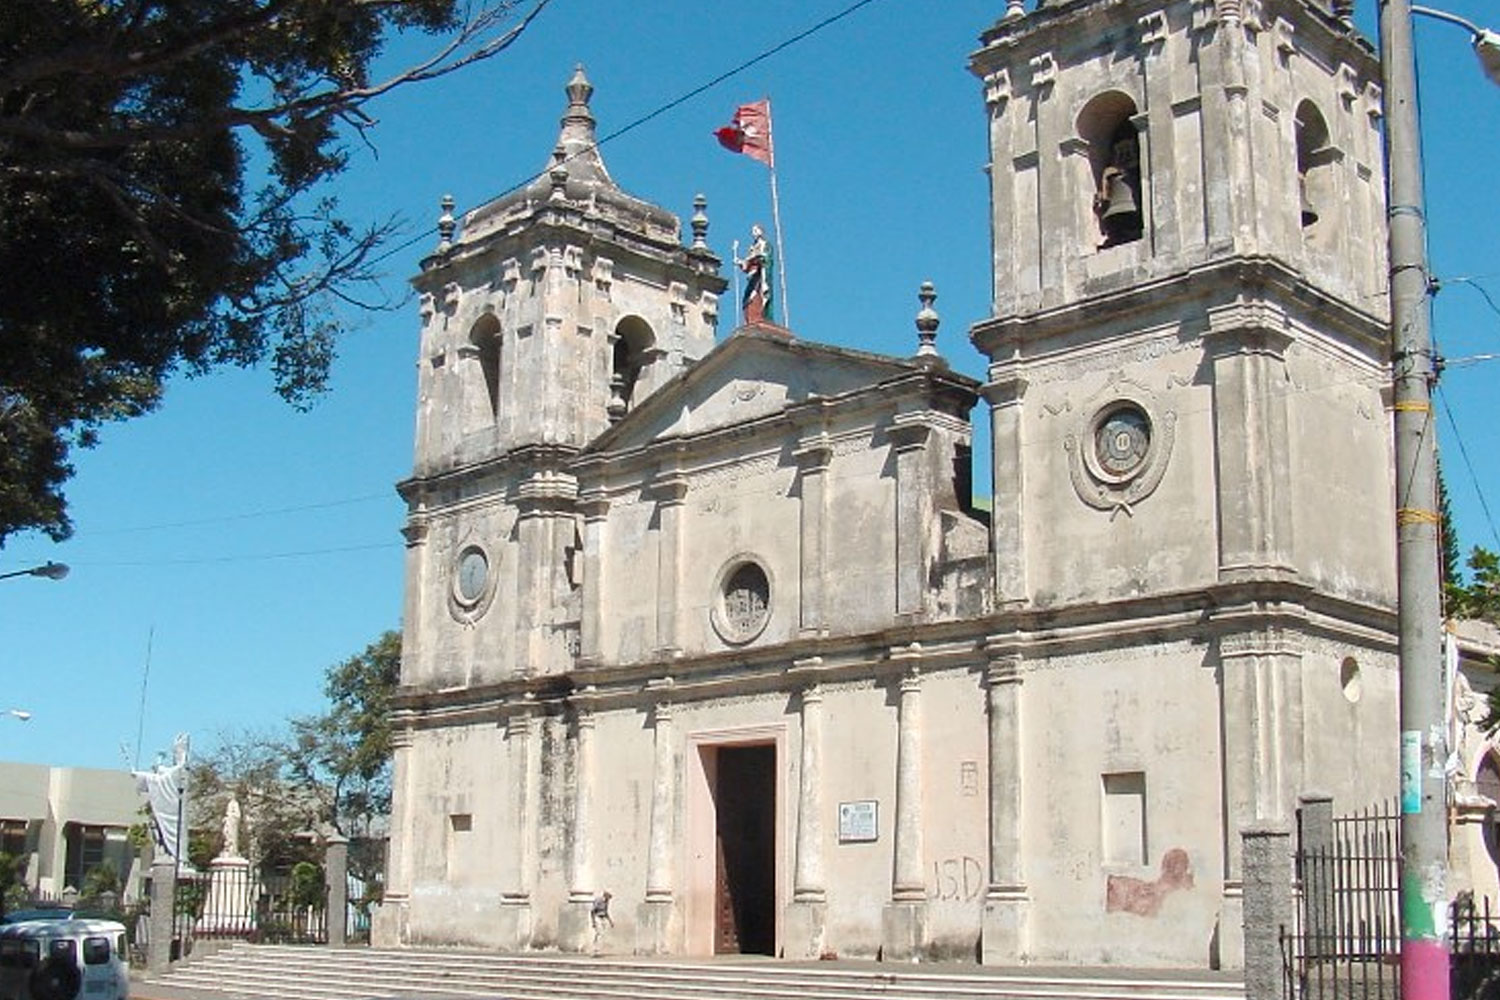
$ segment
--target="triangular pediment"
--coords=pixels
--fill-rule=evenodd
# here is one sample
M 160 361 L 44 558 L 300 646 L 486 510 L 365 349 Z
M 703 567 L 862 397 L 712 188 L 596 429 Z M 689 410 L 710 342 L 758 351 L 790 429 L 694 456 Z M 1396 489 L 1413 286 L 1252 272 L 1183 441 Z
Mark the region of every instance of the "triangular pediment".
M 619 423 L 595 440 L 587 450 L 593 452 L 630 450 L 666 439 L 693 436 L 765 418 L 811 400 L 847 398 L 922 369 L 911 361 L 794 339 L 778 331 L 747 328 L 738 331 L 693 366 L 634 407 Z

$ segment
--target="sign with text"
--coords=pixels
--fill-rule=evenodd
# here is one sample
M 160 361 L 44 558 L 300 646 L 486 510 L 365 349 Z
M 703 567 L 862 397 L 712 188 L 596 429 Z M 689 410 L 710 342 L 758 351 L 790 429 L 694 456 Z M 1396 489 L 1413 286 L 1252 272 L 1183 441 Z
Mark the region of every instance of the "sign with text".
M 838 837 L 840 843 L 852 843 L 873 842 L 878 840 L 878 803 L 874 800 L 841 802 L 838 807 Z

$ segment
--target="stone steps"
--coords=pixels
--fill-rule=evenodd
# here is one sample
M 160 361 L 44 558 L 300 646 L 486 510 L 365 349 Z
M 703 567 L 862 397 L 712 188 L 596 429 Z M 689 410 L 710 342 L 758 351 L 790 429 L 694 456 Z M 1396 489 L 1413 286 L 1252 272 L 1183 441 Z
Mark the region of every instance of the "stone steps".
M 134 993 L 149 1000 L 215 996 L 231 1000 L 373 1000 L 377 998 L 503 998 L 511 1000 L 769 1000 L 786 996 L 804 1000 L 1040 1000 L 1244 1000 L 1243 982 L 1221 974 L 1137 973 L 1108 970 L 982 970 L 975 966 L 890 965 L 862 962 L 791 963 L 753 959 L 708 961 L 545 955 L 502 955 L 486 952 L 346 949 L 240 944 L 184 964 L 165 975 L 140 980 Z

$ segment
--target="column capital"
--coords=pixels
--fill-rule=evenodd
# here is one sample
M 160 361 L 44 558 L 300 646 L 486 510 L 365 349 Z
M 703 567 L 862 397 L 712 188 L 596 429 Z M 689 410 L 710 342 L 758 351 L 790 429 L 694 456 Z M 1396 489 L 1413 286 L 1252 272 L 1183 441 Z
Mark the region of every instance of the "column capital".
M 999 656 L 991 656 L 985 672 L 985 680 L 988 687 L 992 688 L 1021 683 L 1023 679 L 1024 661 L 1019 653 L 1007 653 Z
M 925 445 L 932 429 L 926 421 L 926 413 L 904 413 L 897 415 L 887 433 L 896 450 L 902 452 L 920 449 Z
M 591 490 L 579 496 L 576 508 L 584 517 L 586 521 L 591 523 L 604 520 L 607 516 L 610 505 L 610 502 L 602 490 Z
M 688 478 L 684 475 L 678 473 L 664 476 L 654 481 L 649 488 L 650 497 L 663 506 L 677 506 L 683 503 L 688 492 L 689 486 Z
M 827 433 L 820 433 L 803 439 L 798 442 L 792 453 L 804 475 L 826 472 L 832 456 L 832 446 Z

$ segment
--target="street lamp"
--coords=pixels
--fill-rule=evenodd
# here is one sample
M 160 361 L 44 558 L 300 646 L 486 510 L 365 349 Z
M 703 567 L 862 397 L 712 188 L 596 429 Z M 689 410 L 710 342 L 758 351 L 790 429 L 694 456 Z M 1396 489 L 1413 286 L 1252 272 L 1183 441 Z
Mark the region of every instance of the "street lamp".
M 70 569 L 66 564 L 50 561 L 44 564 L 26 569 L 0 573 L 0 579 L 24 576 L 34 576 L 43 577 L 53 580 L 61 580 L 69 574 Z
M 1437 370 L 1430 340 L 1430 296 L 1434 285 L 1428 269 L 1412 23 L 1413 12 L 1458 24 L 1470 31 L 1476 51 L 1489 78 L 1500 84 L 1500 37 L 1456 16 L 1399 0 L 1382 0 L 1380 8 L 1380 49 L 1385 92 L 1384 124 L 1386 153 L 1391 345 L 1396 504 L 1400 710 L 1401 904 L 1401 994 L 1405 1000 L 1449 1000 L 1449 966 L 1447 927 L 1446 707 L 1443 696 L 1445 672 L 1442 652 L 1435 431 L 1430 397 Z
M 15 708 L 9 708 L 4 711 L 4 714 L 23 722 L 29 721 L 32 717 L 32 713 L 26 710 Z
M 1500 32 L 1482 28 L 1465 18 L 1443 11 L 1419 5 L 1412 5 L 1410 9 L 1412 13 L 1459 25 L 1470 32 L 1472 45 L 1484 71 L 1491 81 L 1500 84 Z

